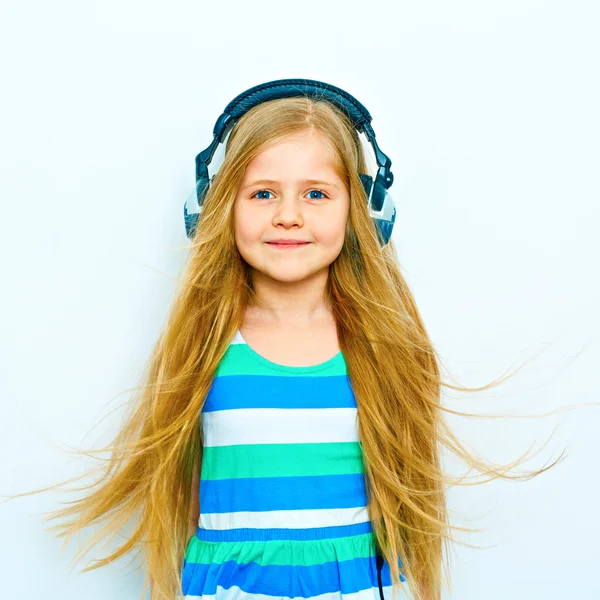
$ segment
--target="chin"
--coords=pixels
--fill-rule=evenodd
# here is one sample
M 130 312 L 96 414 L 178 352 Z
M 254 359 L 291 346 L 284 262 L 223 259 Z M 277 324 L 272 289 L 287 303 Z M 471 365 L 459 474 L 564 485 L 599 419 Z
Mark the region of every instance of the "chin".
M 315 274 L 311 273 L 290 273 L 289 271 L 285 272 L 269 272 L 263 272 L 262 274 L 276 281 L 283 283 L 294 283 L 306 280 Z

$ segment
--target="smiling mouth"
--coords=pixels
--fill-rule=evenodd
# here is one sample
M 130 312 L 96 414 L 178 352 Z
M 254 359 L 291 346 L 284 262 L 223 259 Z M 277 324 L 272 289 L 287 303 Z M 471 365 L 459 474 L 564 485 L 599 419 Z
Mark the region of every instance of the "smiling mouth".
M 267 242 L 267 245 L 280 249 L 289 249 L 298 248 L 302 247 L 307 246 L 311 243 L 309 242 L 291 243 L 279 243 Z

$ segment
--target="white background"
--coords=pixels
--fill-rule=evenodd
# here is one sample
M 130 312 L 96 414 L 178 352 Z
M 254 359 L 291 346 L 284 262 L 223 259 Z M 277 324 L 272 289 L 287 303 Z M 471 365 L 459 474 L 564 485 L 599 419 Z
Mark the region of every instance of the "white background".
M 463 385 L 479 386 L 533 358 L 510 382 L 486 394 L 445 394 L 452 408 L 489 413 L 538 413 L 598 400 L 600 291 L 598 283 L 599 232 L 599 8 L 592 1 L 546 2 L 533 0 L 384 2 L 221 2 L 104 0 L 100 2 L 4 2 L 0 11 L 0 50 L 2 55 L 0 229 L 2 288 L 0 303 L 1 494 L 10 494 L 48 485 L 79 473 L 88 463 L 72 460 L 67 450 L 104 443 L 119 424 L 117 408 L 128 400 L 127 388 L 134 386 L 170 308 L 177 272 L 187 252 L 181 207 L 194 185 L 194 156 L 211 142 L 214 123 L 228 102 L 245 89 L 268 80 L 297 77 L 319 79 L 346 89 L 368 107 L 381 149 L 392 158 L 398 214 L 394 235 L 402 266 L 432 338 L 453 378 Z M 538 468 L 567 448 L 567 460 L 535 480 L 453 489 L 448 496 L 455 523 L 484 529 L 477 535 L 458 534 L 461 541 L 487 549 L 456 545 L 452 569 L 453 589 L 445 598 L 469 600 L 600 599 L 598 492 L 598 407 L 586 407 L 541 419 L 450 419 L 461 439 L 488 459 L 505 463 L 518 457 L 533 443 L 536 449 L 558 428 L 549 445 L 524 467 Z M 124 561 L 85 574 L 78 571 L 92 559 L 106 555 L 101 547 L 70 571 L 75 541 L 63 551 L 38 515 L 71 497 L 65 491 L 25 497 L 0 505 L 0 596 L 54 599 L 131 599 L 142 593 L 140 563 Z

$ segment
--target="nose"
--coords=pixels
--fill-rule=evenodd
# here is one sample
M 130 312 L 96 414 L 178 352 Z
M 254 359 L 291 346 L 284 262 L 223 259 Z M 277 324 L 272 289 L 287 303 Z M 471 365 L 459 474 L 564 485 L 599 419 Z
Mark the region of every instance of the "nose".
M 303 199 L 295 192 L 290 191 L 282 194 L 281 198 L 277 201 L 274 216 L 274 220 L 282 223 L 288 226 L 295 223 L 302 223 L 303 221 L 302 209 L 303 205 Z

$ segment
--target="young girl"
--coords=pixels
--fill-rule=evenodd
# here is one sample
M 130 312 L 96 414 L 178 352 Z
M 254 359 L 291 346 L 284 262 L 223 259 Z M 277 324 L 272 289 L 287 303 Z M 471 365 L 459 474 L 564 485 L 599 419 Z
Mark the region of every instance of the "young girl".
M 377 147 L 367 110 L 349 94 L 325 83 L 306 80 L 281 80 L 254 87 L 230 103 L 215 126 L 215 142 L 196 158 L 200 215 L 196 223 L 186 212 L 187 231 L 193 240 L 183 280 L 171 314 L 152 355 L 145 385 L 114 445 L 108 471 L 92 493 L 53 516 L 78 515 L 70 524 L 57 526 L 68 538 L 87 525 L 111 514 L 111 520 L 91 542 L 118 531 L 132 517 L 136 527 L 130 541 L 92 568 L 104 565 L 142 542 L 153 598 L 270 600 L 282 598 L 368 600 L 411 596 L 419 600 L 440 600 L 449 529 L 445 498 L 446 477 L 440 467 L 440 445 L 445 445 L 489 477 L 517 477 L 472 458 L 441 419 L 439 361 L 401 270 L 390 234 L 396 212 L 386 191 L 392 183 L 391 162 Z M 366 132 L 373 145 L 379 169 L 375 182 L 370 178 L 359 132 Z M 223 164 L 209 181 L 206 167 L 229 127 Z

